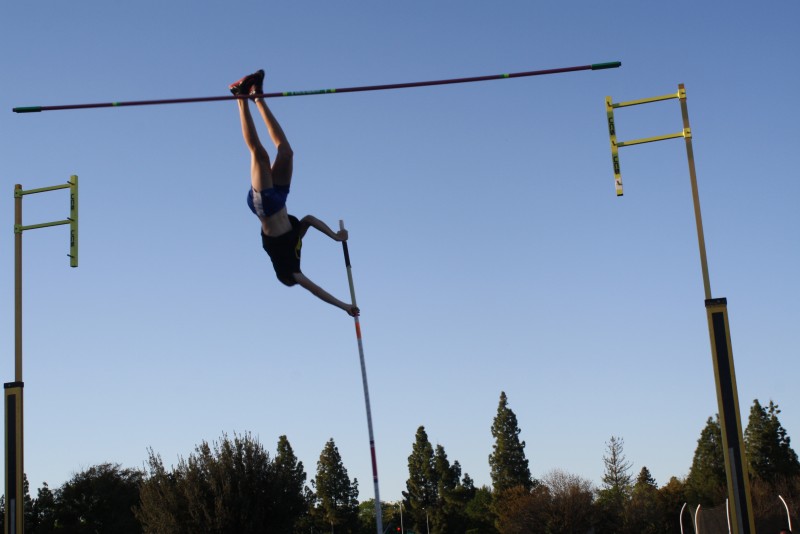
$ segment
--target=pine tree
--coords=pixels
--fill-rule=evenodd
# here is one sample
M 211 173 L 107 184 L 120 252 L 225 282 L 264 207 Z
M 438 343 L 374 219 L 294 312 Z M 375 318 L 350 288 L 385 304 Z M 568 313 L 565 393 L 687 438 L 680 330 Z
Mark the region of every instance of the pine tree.
M 317 515 L 322 521 L 322 526 L 332 526 L 336 532 L 356 532 L 358 528 L 358 483 L 356 479 L 351 483 L 333 438 L 326 443 L 317 465 L 317 473 L 313 484 L 316 491 Z
M 613 435 L 606 444 L 607 451 L 603 458 L 605 469 L 602 479 L 602 488 L 598 491 L 599 533 L 612 532 L 617 533 L 622 531 L 624 520 L 624 511 L 630 499 L 632 477 L 630 471 L 632 465 L 624 456 L 624 440 Z
M 143 472 L 133 469 L 122 468 L 119 464 L 107 463 L 91 467 L 75 475 L 56 491 L 56 523 L 63 532 L 111 532 L 123 534 L 141 532 L 141 526 L 136 518 L 132 509 L 140 501 L 140 487 L 143 481 Z
M 516 415 L 508 406 L 508 402 L 505 392 L 501 392 L 497 413 L 491 429 L 492 435 L 495 439 L 492 453 L 489 457 L 493 487 L 495 494 L 517 486 L 522 486 L 527 490 L 532 489 L 534 485 L 524 451 L 525 443 L 519 439 L 520 430 L 518 426 Z
M 626 497 L 630 495 L 632 477 L 630 471 L 632 464 L 628 462 L 624 454 L 624 440 L 613 435 L 606 444 L 607 448 L 607 454 L 603 456 L 605 468 L 604 474 L 602 478 L 603 490 L 612 491 L 619 495 Z
M 457 461 L 451 466 L 444 448 L 441 444 L 436 445 L 434 457 L 434 467 L 435 477 L 437 481 L 437 490 L 440 496 L 444 492 L 452 490 L 458 485 L 460 476 L 460 466 Z
M 304 491 L 307 478 L 302 462 L 298 461 L 286 436 L 282 434 L 279 438 L 277 446 L 277 453 L 272 463 L 272 471 L 274 480 L 276 507 L 282 511 L 281 517 L 285 518 L 285 523 L 272 525 L 276 531 L 289 532 L 296 520 L 308 510 L 309 503 Z
M 681 534 L 684 532 L 681 522 L 688 528 L 691 523 L 691 518 L 686 513 L 678 516 L 678 520 L 676 520 L 676 511 L 680 512 L 683 506 L 687 502 L 685 481 L 679 479 L 673 476 L 666 484 L 659 489 L 659 498 L 662 506 L 661 525 L 661 532 L 665 534 Z
M 686 481 L 686 492 L 689 504 L 711 506 L 724 502 L 726 491 L 726 477 L 721 428 L 718 416 L 714 418 L 709 417 L 705 427 L 702 431 L 695 451 L 691 468 Z
M 199 532 L 233 532 L 244 534 L 266 532 L 290 532 L 295 523 L 305 516 L 305 509 L 298 510 L 294 503 L 303 500 L 297 480 L 304 479 L 302 465 L 292 459 L 294 455 L 284 436 L 279 442 L 280 466 L 276 466 L 257 439 L 247 433 L 242 436 L 234 435 L 233 440 L 223 434 L 222 439 L 212 447 L 204 440 L 187 459 L 180 459 L 177 467 L 169 471 L 164 466 L 161 457 L 149 450 L 148 475 L 139 488 L 140 505 L 133 511 L 139 522 L 139 530 L 153 534 L 193 534 Z
M 492 490 L 486 486 L 482 486 L 474 490 L 474 494 L 467 504 L 465 511 L 466 511 L 468 528 L 465 532 L 468 534 L 497 534 L 495 523 L 497 519 L 495 508 L 493 505 L 494 497 Z
M 425 531 L 426 523 L 426 510 L 430 516 L 430 513 L 438 503 L 438 483 L 435 466 L 433 449 L 423 425 L 417 430 L 411 454 L 408 458 L 409 477 L 406 483 L 407 492 L 403 492 L 404 498 L 404 506 L 410 518 L 410 522 L 415 531 Z
M 451 465 L 443 446 L 437 444 L 434 457 L 434 470 L 437 487 L 438 500 L 433 512 L 431 532 L 445 534 L 451 532 L 463 531 L 466 526 L 466 517 L 465 510 L 467 493 L 460 490 L 461 467 L 457 460 Z
M 758 400 L 754 400 L 744 437 L 751 476 L 760 479 L 769 484 L 794 477 L 800 473 L 800 463 L 797 455 L 790 445 L 790 440 L 778 417 L 780 410 L 771 400 L 768 407 L 762 407 Z
M 34 501 L 33 508 L 35 519 L 26 525 L 26 531 L 35 534 L 52 532 L 55 526 L 57 508 L 57 504 L 55 494 L 49 488 L 48 484 L 44 482 L 42 487 L 37 492 L 37 497 Z
M 661 498 L 656 483 L 647 467 L 643 467 L 638 476 L 631 493 L 631 499 L 626 510 L 625 519 L 626 532 L 638 534 L 659 534 L 663 531 L 662 518 L 662 509 Z

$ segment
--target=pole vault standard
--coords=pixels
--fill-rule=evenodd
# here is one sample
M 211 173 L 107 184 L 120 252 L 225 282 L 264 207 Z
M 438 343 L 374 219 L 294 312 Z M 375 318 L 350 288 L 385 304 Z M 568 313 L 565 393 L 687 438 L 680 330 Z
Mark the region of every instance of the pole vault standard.
M 362 86 L 328 89 L 268 93 L 260 95 L 233 95 L 206 97 L 132 101 L 66 105 L 13 107 L 14 113 L 25 113 L 62 110 L 136 106 L 206 102 L 232 100 L 258 97 L 265 98 L 271 98 L 339 93 L 346 93 L 370 91 L 465 83 L 553 74 L 587 70 L 598 70 L 621 67 L 621 62 L 608 62 L 579 66 L 513 73 L 427 81 L 393 84 Z
M 360 360 L 360 364 L 366 409 L 369 437 L 374 489 L 376 520 L 377 534 L 383 534 L 381 503 L 380 498 L 374 436 L 365 361 L 359 318 L 356 314 L 354 321 Z M 347 241 L 342 241 L 343 250 L 349 285 L 352 305 L 356 307 L 356 299 Z M 339 220 L 340 230 L 345 230 L 344 221 Z
M 610 96 L 606 97 L 606 108 L 617 197 L 623 194 L 618 148 L 682 137 L 685 141 L 693 201 L 709 331 L 719 411 L 728 494 L 727 502 L 733 506 L 735 518 L 729 530 L 735 534 L 755 534 L 753 510 L 747 473 L 747 461 L 742 429 L 726 298 L 712 298 L 693 149 L 686 94 L 684 84 L 679 84 L 677 93 L 625 102 L 614 103 Z M 676 133 L 628 141 L 617 141 L 614 110 L 620 108 L 662 101 L 676 99 L 680 101 L 684 130 Z
M 78 176 L 72 175 L 66 184 L 27 190 L 23 190 L 21 185 L 17 184 L 14 189 L 15 209 L 14 222 L 15 248 L 15 382 L 4 383 L 5 421 L 5 519 L 4 534 L 24 534 L 24 429 L 22 336 L 22 235 L 24 231 L 60 225 L 70 224 L 70 266 L 78 267 Z M 24 196 L 56 190 L 70 188 L 70 216 L 64 220 L 28 225 L 22 225 L 22 201 Z

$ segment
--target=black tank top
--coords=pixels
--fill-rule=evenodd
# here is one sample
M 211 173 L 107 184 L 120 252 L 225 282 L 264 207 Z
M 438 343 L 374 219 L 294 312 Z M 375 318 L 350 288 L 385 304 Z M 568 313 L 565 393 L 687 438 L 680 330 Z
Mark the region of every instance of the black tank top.
M 279 236 L 265 236 L 262 229 L 261 235 L 263 247 L 271 259 L 277 278 L 283 283 L 288 286 L 296 285 L 296 282 L 292 274 L 301 272 L 300 267 L 302 241 L 299 234 L 299 221 L 294 215 L 288 215 L 292 229 L 288 232 Z

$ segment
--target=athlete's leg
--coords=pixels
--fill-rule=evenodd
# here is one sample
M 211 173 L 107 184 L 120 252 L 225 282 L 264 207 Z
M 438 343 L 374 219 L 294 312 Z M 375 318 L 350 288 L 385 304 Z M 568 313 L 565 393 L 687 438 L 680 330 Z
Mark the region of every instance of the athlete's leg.
M 286 186 L 290 185 L 293 171 L 293 151 L 282 128 L 263 99 L 257 97 L 256 104 L 267 126 L 269 134 L 276 147 L 277 151 L 274 164 L 271 169 L 271 179 L 275 186 Z M 256 94 L 262 93 L 261 87 L 253 89 L 258 91 Z
M 266 150 L 261 143 L 250 111 L 248 99 L 238 99 L 238 103 L 243 136 L 251 154 L 251 183 L 253 188 L 258 192 L 273 187 L 272 173 L 269 156 Z

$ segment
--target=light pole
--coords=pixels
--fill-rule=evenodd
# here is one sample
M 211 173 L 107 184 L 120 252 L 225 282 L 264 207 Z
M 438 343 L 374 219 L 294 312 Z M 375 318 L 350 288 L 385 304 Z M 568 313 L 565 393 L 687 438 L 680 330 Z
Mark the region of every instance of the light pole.
M 401 534 L 404 534 L 403 515 L 402 513 L 403 509 L 403 505 L 401 501 L 399 504 L 400 516 L 400 520 L 401 526 L 400 524 L 401 530 Z

